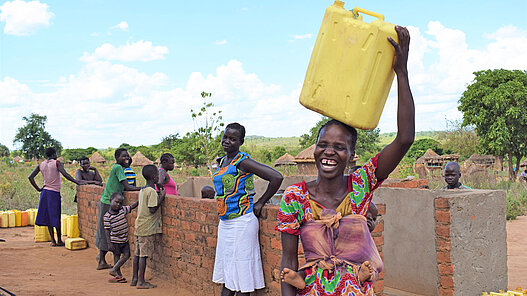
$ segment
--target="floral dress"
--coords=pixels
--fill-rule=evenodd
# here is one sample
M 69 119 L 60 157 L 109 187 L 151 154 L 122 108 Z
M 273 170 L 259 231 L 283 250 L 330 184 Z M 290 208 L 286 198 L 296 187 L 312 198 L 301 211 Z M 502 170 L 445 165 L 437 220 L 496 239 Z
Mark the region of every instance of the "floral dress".
M 342 268 L 327 270 L 314 266 L 305 270 L 305 276 L 306 288 L 297 290 L 297 295 L 314 295 L 325 296 L 348 295 L 373 295 L 372 282 L 366 282 L 360 287 L 356 277 L 356 269 L 352 265 L 346 264 Z M 284 192 L 277 218 L 278 224 L 275 229 L 281 232 L 299 236 L 304 223 L 319 220 L 323 207 L 310 199 L 305 181 L 288 187 Z M 348 177 L 348 195 L 335 211 L 343 216 L 352 215 L 366 215 L 373 196 L 373 191 L 380 186 L 383 180 L 377 180 L 375 173 L 377 166 L 378 154 Z

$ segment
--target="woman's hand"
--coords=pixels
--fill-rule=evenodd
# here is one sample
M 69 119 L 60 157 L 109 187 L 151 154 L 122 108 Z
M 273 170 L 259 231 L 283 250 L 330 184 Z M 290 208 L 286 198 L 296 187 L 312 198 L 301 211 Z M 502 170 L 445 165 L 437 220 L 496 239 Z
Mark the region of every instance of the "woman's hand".
M 260 202 L 260 199 L 258 202 L 254 203 L 253 207 L 253 211 L 254 215 L 258 218 L 260 218 L 260 217 L 264 204 Z
M 393 66 L 394 70 L 397 74 L 397 75 L 402 74 L 407 74 L 407 66 L 409 47 L 410 40 L 410 36 L 408 31 L 406 27 L 396 26 L 395 29 L 398 35 L 399 43 L 398 43 L 390 37 L 388 37 L 388 41 L 394 46 L 395 50 L 395 54 Z

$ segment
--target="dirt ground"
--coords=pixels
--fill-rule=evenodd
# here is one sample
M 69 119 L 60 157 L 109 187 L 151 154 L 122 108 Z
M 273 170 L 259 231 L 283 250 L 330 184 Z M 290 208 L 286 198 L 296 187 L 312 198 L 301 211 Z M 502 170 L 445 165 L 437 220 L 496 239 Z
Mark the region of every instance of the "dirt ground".
M 171 283 L 155 278 L 149 279 L 149 272 L 147 267 L 147 280 L 159 287 L 148 290 L 140 290 L 130 286 L 126 283 L 121 284 L 108 282 L 108 270 L 97 271 L 95 258 L 97 253 L 95 247 L 82 250 L 70 251 L 63 247 L 50 247 L 49 243 L 33 243 L 34 227 L 17 227 L 15 228 L 0 228 L 0 237 L 7 242 L 0 242 L 0 287 L 5 289 L 17 295 L 41 296 L 80 295 L 170 295 L 193 296 L 190 292 L 182 289 Z M 131 279 L 131 264 L 129 260 L 122 270 L 124 276 L 129 280 Z M 113 260 L 110 254 L 106 259 Z
M 144 295 L 167 295 L 194 296 L 189 292 L 169 282 L 154 278 L 149 281 L 159 286 L 150 290 L 139 290 L 126 284 L 116 284 L 108 283 L 109 276 L 107 270 L 99 271 L 95 270 L 96 264 L 95 257 L 97 253 L 96 248 L 90 248 L 83 250 L 71 251 L 61 247 L 50 247 L 48 243 L 33 243 L 33 227 L 19 227 L 15 228 L 0 228 L 0 238 L 7 240 L 0 243 L 0 286 L 17 295 L 39 296 L 48 295 Z M 515 220 L 507 223 L 508 275 L 510 290 L 520 286 L 527 289 L 527 216 L 520 216 Z M 129 279 L 131 275 L 131 264 L 127 263 L 122 270 L 124 275 Z M 147 269 L 147 279 L 150 273 Z M 111 261 L 111 255 L 107 256 Z

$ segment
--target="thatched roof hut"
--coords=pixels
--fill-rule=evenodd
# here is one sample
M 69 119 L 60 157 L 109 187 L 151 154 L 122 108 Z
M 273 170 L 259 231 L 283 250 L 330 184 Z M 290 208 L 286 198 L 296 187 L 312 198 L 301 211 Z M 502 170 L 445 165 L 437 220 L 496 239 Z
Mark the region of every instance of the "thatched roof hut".
M 17 156 L 12 159 L 14 163 L 15 162 L 24 162 L 24 159 L 21 157 L 19 156 Z
M 288 153 L 286 153 L 280 157 L 274 162 L 274 166 L 290 165 L 294 165 L 296 164 L 294 160 L 295 160 L 295 157 Z
M 316 144 L 313 144 L 304 150 L 299 153 L 295 158 L 294 156 L 294 162 L 297 163 L 314 163 L 315 161 L 314 156 L 314 152 Z
M 527 168 L 527 159 L 523 161 L 520 165 L 520 167 L 523 167 Z
M 424 160 L 431 157 L 438 157 L 439 155 L 434 151 L 430 149 L 427 149 L 425 153 L 419 158 L 416 160 L 416 164 L 423 164 L 427 161 Z
M 132 158 L 132 165 L 139 166 L 143 166 L 152 164 L 154 163 L 150 160 L 139 151 L 137 151 L 135 155 Z
M 96 151 L 89 157 L 90 162 L 93 163 L 105 163 L 106 161 L 107 160 Z
M 491 155 L 484 155 L 474 154 L 470 156 L 466 161 L 467 162 L 479 165 L 491 166 L 494 165 L 495 161 L 495 157 Z

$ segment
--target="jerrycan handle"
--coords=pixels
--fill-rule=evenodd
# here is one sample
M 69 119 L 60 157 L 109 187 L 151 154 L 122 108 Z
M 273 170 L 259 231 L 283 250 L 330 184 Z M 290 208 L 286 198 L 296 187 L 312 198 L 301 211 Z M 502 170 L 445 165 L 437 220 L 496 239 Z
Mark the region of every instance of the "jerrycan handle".
M 384 15 L 366 10 L 359 7 L 354 7 L 356 8 L 353 8 L 352 12 L 357 19 L 358 15 L 358 11 L 359 12 L 375 17 L 377 17 L 379 20 L 384 21 Z

